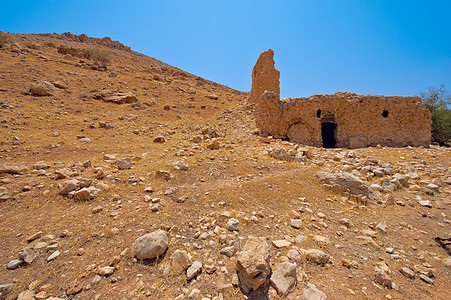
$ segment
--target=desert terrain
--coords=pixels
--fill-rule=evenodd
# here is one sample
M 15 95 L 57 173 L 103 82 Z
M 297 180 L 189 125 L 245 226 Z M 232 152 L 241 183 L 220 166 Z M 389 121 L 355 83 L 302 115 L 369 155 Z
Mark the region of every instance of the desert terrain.
M 434 299 L 449 299 L 451 263 L 445 240 L 450 238 L 451 152 L 449 148 L 432 145 L 428 147 L 374 147 L 357 149 L 315 148 L 258 135 L 248 94 L 201 78 L 131 50 L 118 42 L 81 36 L 48 34 L 44 35 L 7 33 L 8 41 L 0 49 L 0 290 L 0 299 L 324 299 Z M 154 258 L 143 259 L 135 243 L 138 238 L 155 232 L 167 239 Z M 266 255 L 260 272 L 247 280 L 241 271 Z M 340 173 L 352 174 L 353 181 L 324 182 L 321 176 Z M 93 49 L 108 54 L 109 60 L 104 62 L 86 54 Z M 253 240 L 263 246 L 263 253 L 249 251 Z M 360 185 L 362 193 L 352 191 L 355 184 Z M 259 286 L 254 282 L 267 271 Z

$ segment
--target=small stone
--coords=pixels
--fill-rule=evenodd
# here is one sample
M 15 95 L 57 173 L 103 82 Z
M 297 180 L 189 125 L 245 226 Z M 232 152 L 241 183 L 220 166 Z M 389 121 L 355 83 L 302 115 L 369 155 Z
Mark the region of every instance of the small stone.
M 65 182 L 59 185 L 59 193 L 63 195 L 67 195 L 69 192 L 73 191 L 79 187 L 79 181 L 75 179 L 70 180 L 66 181 Z
M 114 163 L 119 170 L 121 170 L 130 169 L 132 166 L 132 162 L 130 158 L 126 158 L 124 159 L 118 160 Z
M 432 285 L 434 284 L 434 281 L 429 277 L 423 274 L 420 274 L 419 277 L 420 279 L 429 284 Z
M 114 267 L 108 266 L 103 267 L 99 268 L 98 273 L 98 275 L 103 276 L 109 276 L 114 273 Z
M 202 268 L 202 263 L 198 261 L 195 261 L 187 270 L 187 280 L 190 280 L 197 276 L 201 272 Z
M 277 248 L 281 248 L 290 246 L 292 244 L 288 241 L 284 240 L 276 240 L 272 241 L 273 246 L 275 246 Z
M 270 278 L 271 284 L 280 296 L 286 296 L 295 289 L 297 283 L 296 272 L 296 263 L 283 262 L 279 264 L 278 263 L 277 268 L 272 274 Z
M 327 254 L 320 250 L 314 249 L 307 249 L 305 253 L 305 258 L 309 261 L 319 264 L 323 264 L 329 262 L 330 258 Z
M 303 300 L 327 300 L 327 296 L 321 291 L 318 289 L 317 289 L 315 285 L 310 283 L 307 283 L 308 288 L 303 290 Z
M 164 137 L 165 136 L 160 135 L 156 137 L 155 137 L 153 141 L 155 143 L 165 143 L 166 141 Z
M 89 138 L 85 137 L 81 138 L 79 138 L 78 141 L 85 143 L 91 143 L 91 140 Z
M 38 293 L 33 297 L 36 297 L 34 298 L 38 300 L 42 300 L 46 299 L 47 293 L 46 291 L 42 291 Z
M 339 220 L 339 224 L 340 224 L 348 228 L 351 227 L 351 223 L 349 219 L 345 218 Z
M 322 245 L 328 245 L 330 244 L 330 240 L 328 238 L 321 236 L 317 235 L 316 234 L 313 238 L 314 241 Z
M 432 205 L 430 200 L 422 200 L 418 201 L 419 204 L 424 207 L 431 208 L 432 208 Z
M 13 284 L 0 284 L 0 300 L 2 300 L 6 299 L 7 294 L 10 293 L 13 288 Z
M 296 229 L 300 229 L 302 225 L 302 223 L 303 223 L 301 219 L 291 219 L 290 221 L 290 225 L 294 228 Z
M 171 256 L 170 258 L 171 262 L 171 266 L 174 273 L 179 274 L 188 268 L 192 263 L 191 259 L 186 251 L 176 250 Z
M 91 186 L 86 188 L 86 187 L 79 190 L 73 193 L 72 195 L 76 200 L 85 201 L 91 200 L 95 198 L 99 195 L 101 191 L 95 187 L 93 186 Z
M 401 273 L 405 276 L 411 279 L 413 279 L 415 276 L 415 272 L 409 268 L 405 267 L 402 267 L 400 270 Z
M 236 252 L 237 251 L 235 246 L 227 246 L 229 247 L 225 247 L 220 250 L 220 254 L 224 255 L 228 257 L 232 257 Z
M 36 250 L 33 248 L 25 248 L 19 252 L 19 258 L 24 261 L 28 264 L 31 264 L 37 256 L 37 250 Z
M 53 96 L 57 94 L 57 90 L 55 86 L 51 83 L 43 80 L 37 80 L 36 82 L 32 84 L 30 88 L 30 92 L 32 95 L 39 96 Z
M 237 231 L 238 229 L 239 221 L 237 219 L 233 218 L 229 219 L 226 225 L 226 228 L 230 231 Z
M 7 268 L 9 270 L 14 270 L 21 266 L 24 262 L 24 261 L 20 259 L 21 260 L 13 260 L 9 262 L 8 261 Z
M 92 214 L 96 214 L 102 211 L 103 211 L 103 207 L 99 205 L 99 206 L 96 207 L 92 209 Z
M 187 162 L 183 161 L 176 161 L 172 163 L 172 168 L 175 170 L 188 171 L 189 169 L 189 164 Z
M 298 243 L 302 243 L 306 241 L 307 240 L 307 236 L 299 235 L 295 238 L 295 242 Z
M 189 293 L 188 298 L 189 299 L 193 299 L 199 296 L 200 292 L 200 290 L 196 288 L 195 288 Z
M 33 234 L 29 237 L 27 238 L 27 242 L 29 243 L 41 237 L 43 233 L 42 231 L 39 231 Z
M 137 258 L 142 260 L 147 259 L 152 259 L 161 256 L 165 252 L 168 247 L 168 240 L 167 236 L 165 232 L 161 230 L 158 230 L 151 233 L 145 235 L 137 239 L 132 246 L 133 256 Z
M 85 253 L 85 249 L 83 248 L 79 248 L 77 251 L 77 255 L 80 256 L 81 256 Z
M 374 228 L 377 230 L 383 233 L 386 233 L 387 232 L 388 226 L 385 221 L 381 222 Z
M 25 290 L 18 295 L 17 300 L 34 300 L 35 298 L 35 292 L 31 290 Z
M 47 259 L 47 262 L 49 262 L 53 260 L 59 256 L 61 254 L 59 250 L 57 250 L 51 254 Z
M 72 280 L 68 285 L 66 289 L 66 294 L 69 295 L 74 295 L 82 291 L 83 287 L 82 286 L 78 281 L 79 280 Z

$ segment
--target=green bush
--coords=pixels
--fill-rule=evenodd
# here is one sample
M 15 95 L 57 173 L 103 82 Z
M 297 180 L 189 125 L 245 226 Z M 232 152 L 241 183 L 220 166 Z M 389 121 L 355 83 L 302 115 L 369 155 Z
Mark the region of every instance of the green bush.
M 9 41 L 8 37 L 6 33 L 0 33 L 0 48 L 1 48 Z
M 90 48 L 92 49 L 88 49 L 88 58 L 93 60 L 97 62 L 103 67 L 106 69 L 107 67 L 111 62 L 110 54 L 109 51 L 97 48 Z
M 427 109 L 430 111 L 432 120 L 431 133 L 432 137 L 432 141 L 440 144 L 441 145 L 446 145 L 450 146 L 451 142 L 451 97 L 447 93 L 444 85 L 442 85 L 438 88 L 434 87 L 429 87 L 424 91 L 420 91 L 420 96 Z

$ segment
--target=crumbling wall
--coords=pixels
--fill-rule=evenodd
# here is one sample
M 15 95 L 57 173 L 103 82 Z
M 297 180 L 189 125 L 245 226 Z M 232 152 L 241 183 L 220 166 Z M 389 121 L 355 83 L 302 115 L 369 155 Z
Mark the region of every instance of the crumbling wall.
M 427 146 L 430 142 L 430 136 L 431 116 L 419 97 L 388 97 L 376 95 L 361 95 L 350 93 L 336 93 L 332 95 L 315 95 L 310 97 L 294 99 L 279 99 L 279 72 L 275 70 L 272 50 L 267 50 L 259 58 L 252 74 L 253 82 L 250 100 L 256 104 L 254 115 L 261 134 L 266 136 L 271 135 L 277 138 L 287 138 L 291 141 L 298 143 L 315 146 L 323 146 L 327 136 L 323 131 L 322 126 L 326 123 L 334 127 L 333 138 L 333 145 L 336 147 L 355 148 L 380 145 L 387 146 Z M 273 86 L 277 83 L 277 89 Z

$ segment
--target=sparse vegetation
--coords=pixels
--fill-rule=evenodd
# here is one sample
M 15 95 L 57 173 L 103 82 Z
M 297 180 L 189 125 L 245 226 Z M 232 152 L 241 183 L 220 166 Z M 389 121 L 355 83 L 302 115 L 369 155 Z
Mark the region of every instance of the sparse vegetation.
M 9 40 L 9 39 L 6 33 L 0 33 L 0 48 L 2 48 Z
M 444 85 L 442 85 L 438 88 L 434 87 L 429 87 L 424 91 L 420 91 L 420 96 L 425 105 L 431 114 L 432 120 L 431 132 L 432 136 L 432 141 L 440 144 L 441 145 L 450 145 L 451 141 L 451 97 L 447 92 Z
M 111 59 L 109 51 L 97 48 L 92 48 L 87 50 L 88 56 L 88 58 L 97 62 L 103 67 L 106 69 L 109 64 L 111 63 Z
M 111 62 L 110 51 L 98 48 L 82 49 L 72 47 L 62 46 L 58 47 L 58 53 L 66 55 L 66 54 L 70 55 L 74 57 L 89 59 L 94 61 L 102 67 L 106 69 Z

